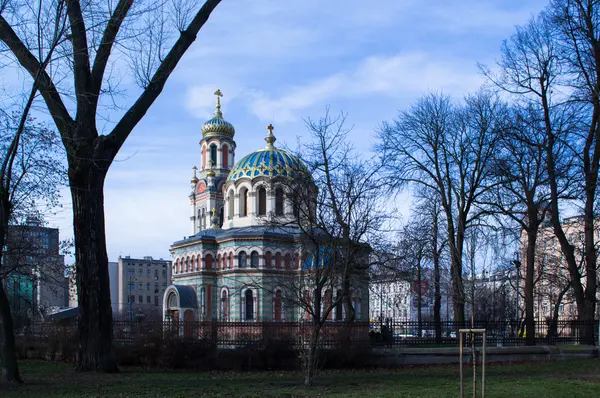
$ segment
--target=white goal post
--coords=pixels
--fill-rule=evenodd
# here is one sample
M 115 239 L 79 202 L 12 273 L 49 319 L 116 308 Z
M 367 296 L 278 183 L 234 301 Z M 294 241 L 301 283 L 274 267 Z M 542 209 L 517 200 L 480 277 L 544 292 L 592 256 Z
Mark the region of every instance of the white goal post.
M 460 358 L 460 398 L 464 398 L 463 369 L 463 336 L 468 333 L 471 337 L 472 345 L 472 349 L 474 349 L 474 344 L 475 334 L 482 334 L 483 339 L 482 356 L 482 380 L 481 384 L 482 398 L 485 398 L 485 377 L 486 343 L 486 329 L 459 329 L 459 342 L 460 348 L 459 352 Z M 473 358 L 473 397 L 476 398 L 477 389 L 476 388 L 476 357 L 474 352 L 472 352 Z

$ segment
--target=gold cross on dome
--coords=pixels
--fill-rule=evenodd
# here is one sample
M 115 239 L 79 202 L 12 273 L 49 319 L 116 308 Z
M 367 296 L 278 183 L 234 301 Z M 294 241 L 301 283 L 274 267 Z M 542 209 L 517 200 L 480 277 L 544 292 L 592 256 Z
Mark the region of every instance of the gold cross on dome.
M 271 135 L 273 134 L 274 126 L 271 124 L 270 123 L 267 127 L 267 129 Z
M 220 89 L 217 89 L 214 94 L 215 95 L 219 97 L 223 97 L 223 95 Z

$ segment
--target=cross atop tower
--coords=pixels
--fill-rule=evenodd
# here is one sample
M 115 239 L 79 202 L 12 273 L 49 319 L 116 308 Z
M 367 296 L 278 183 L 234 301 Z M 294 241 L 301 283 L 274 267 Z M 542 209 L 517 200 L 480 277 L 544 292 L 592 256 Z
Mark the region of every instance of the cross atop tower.
M 267 127 L 267 129 L 269 132 L 267 136 L 266 135 L 265 140 L 267 143 L 267 148 L 272 148 L 274 143 L 276 140 L 275 136 L 273 134 L 274 126 L 271 124 L 270 123 Z
M 273 134 L 274 126 L 271 124 L 270 123 L 267 127 L 267 129 L 271 135 Z
M 216 106 L 219 111 L 220 108 L 220 98 L 224 96 L 223 95 L 220 89 L 217 89 L 214 94 L 215 95 L 217 96 L 217 104 Z

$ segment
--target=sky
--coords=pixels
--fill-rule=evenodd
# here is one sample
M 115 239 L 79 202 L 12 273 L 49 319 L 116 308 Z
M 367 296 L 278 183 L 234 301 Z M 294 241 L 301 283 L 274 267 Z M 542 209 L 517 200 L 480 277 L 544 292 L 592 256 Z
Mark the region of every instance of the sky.
M 328 105 L 332 113 L 347 112 L 347 127 L 352 127 L 349 138 L 364 156 L 370 156 L 376 129 L 428 91 L 442 91 L 459 99 L 467 93 L 477 90 L 484 82 L 476 63 L 492 65 L 499 58 L 501 42 L 513 33 L 515 26 L 524 23 L 544 7 L 548 1 L 534 0 L 420 0 L 222 0 L 170 78 L 162 94 L 131 134 L 108 173 L 105 188 L 107 245 L 110 262 L 121 256 L 169 258 L 170 243 L 191 234 L 189 198 L 192 167 L 200 162 L 201 125 L 214 111 L 214 90 L 222 89 L 222 113 L 236 128 L 236 159 L 264 146 L 267 124 L 273 123 L 278 145 L 294 146 L 298 137 L 307 134 L 303 119 L 321 117 Z M 69 194 L 65 188 L 62 209 L 48 219 L 50 225 L 60 228 L 61 238 L 71 237 L 73 232 Z M 408 212 L 410 200 L 406 194 L 397 198 L 400 211 Z

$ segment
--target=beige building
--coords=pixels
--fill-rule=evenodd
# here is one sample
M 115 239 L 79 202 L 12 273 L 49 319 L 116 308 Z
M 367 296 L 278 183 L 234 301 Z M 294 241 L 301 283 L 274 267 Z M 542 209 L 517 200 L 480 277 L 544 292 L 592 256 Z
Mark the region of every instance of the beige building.
M 171 261 L 160 259 L 154 259 L 148 256 L 138 259 L 127 256 L 123 257 L 119 257 L 117 265 L 118 285 L 118 311 L 117 316 L 123 318 L 128 319 L 141 316 L 156 316 L 162 319 L 163 305 L 163 295 L 166 288 L 171 282 Z M 115 307 L 113 303 L 113 312 Z
M 572 290 L 569 286 L 570 276 L 559 243 L 549 222 L 544 222 L 541 227 L 538 236 L 536 247 L 536 261 L 534 275 L 534 318 L 542 321 L 552 317 L 556 306 L 558 308 L 558 320 L 576 319 L 577 309 Z M 586 284 L 584 262 L 582 256 L 584 244 L 584 227 L 581 216 L 565 218 L 563 228 L 570 243 L 575 246 L 575 251 L 580 267 L 581 282 L 585 288 Z M 526 251 L 527 243 L 527 234 L 523 232 L 521 238 L 521 255 L 522 263 L 519 288 L 522 297 L 524 297 L 525 275 L 527 267 Z M 600 225 L 595 229 L 596 241 L 600 241 Z M 519 306 L 523 312 L 525 302 L 521 301 Z

